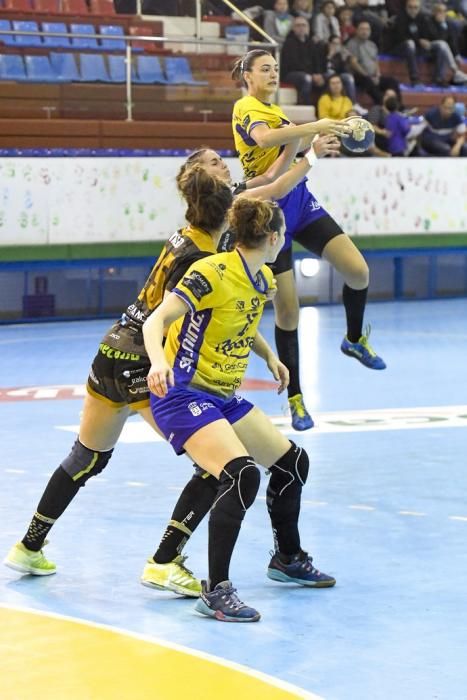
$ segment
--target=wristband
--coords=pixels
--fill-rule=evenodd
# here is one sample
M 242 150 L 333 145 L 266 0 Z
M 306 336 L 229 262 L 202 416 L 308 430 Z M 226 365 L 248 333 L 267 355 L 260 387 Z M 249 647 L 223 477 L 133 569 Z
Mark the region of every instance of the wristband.
M 307 160 L 310 166 L 311 167 L 317 160 L 317 156 L 314 150 L 313 146 L 311 146 L 309 150 L 304 154 L 304 156 Z

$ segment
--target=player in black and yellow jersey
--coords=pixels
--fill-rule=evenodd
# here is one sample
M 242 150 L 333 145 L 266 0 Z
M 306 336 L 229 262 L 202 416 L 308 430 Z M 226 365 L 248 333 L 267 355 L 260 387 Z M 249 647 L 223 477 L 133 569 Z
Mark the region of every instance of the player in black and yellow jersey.
M 380 370 L 386 367 L 384 361 L 374 352 L 368 341 L 369 331 L 363 333 L 363 320 L 369 282 L 369 270 L 366 262 L 355 245 L 309 190 L 304 179 L 278 202 L 286 218 L 286 242 L 273 268 L 276 276 L 278 290 L 274 301 L 276 321 L 276 344 L 279 356 L 290 370 L 289 399 L 293 426 L 300 431 L 313 427 L 313 422 L 304 404 L 300 386 L 298 334 L 299 307 L 292 267 L 292 242 L 296 241 L 312 253 L 327 260 L 344 278 L 343 297 L 347 323 L 347 332 L 341 344 L 342 352 L 357 359 L 368 368 Z M 242 81 L 249 93 L 236 102 L 233 109 L 232 122 L 234 140 L 246 179 L 261 175 L 278 156 L 285 145 L 298 138 L 309 142 L 311 135 L 325 131 L 343 135 L 349 127 L 349 120 L 338 121 L 325 119 L 312 123 L 294 126 L 279 106 L 272 103 L 279 81 L 277 62 L 268 51 L 257 49 L 249 52 L 236 62 L 232 75 L 234 79 Z
M 173 288 L 193 261 L 215 253 L 223 227 L 226 213 L 232 201 L 232 188 L 211 177 L 202 178 L 190 172 L 194 159 L 189 159 L 190 168 L 182 167 L 178 177 L 178 187 L 188 205 L 186 214 L 188 225 L 171 236 L 136 301 L 127 308 L 120 321 L 113 325 L 102 340 L 90 371 L 78 439 L 69 454 L 52 476 L 43 494 L 23 540 L 11 549 L 5 561 L 8 566 L 24 573 L 46 575 L 55 573 L 56 566 L 43 556 L 42 547 L 49 531 L 87 480 L 102 471 L 107 464 L 128 416 L 136 410 L 156 430 L 149 406 L 149 393 L 146 380 L 149 364 L 142 337 L 142 324 L 161 301 L 165 293 Z M 295 145 L 285 153 L 275 170 L 248 184 L 248 193 L 257 191 L 263 197 L 272 196 L 283 187 L 292 187 L 311 165 L 306 161 L 287 171 L 295 151 Z M 197 596 L 200 584 L 183 565 L 183 559 L 176 551 L 172 557 L 162 551 L 152 564 L 170 585 L 171 590 Z M 195 502 L 201 520 L 212 504 L 214 486 L 208 487 L 215 481 L 197 473 L 181 496 L 180 507 L 184 513 L 184 504 Z M 204 149 L 218 161 L 218 171 L 224 172 L 225 168 L 216 153 Z M 280 174 L 281 168 L 286 171 L 275 183 L 262 185 Z M 165 538 L 166 546 L 176 538 Z M 190 533 L 180 521 L 179 527 Z M 203 205 L 192 208 L 195 202 Z M 253 189 L 256 183 L 261 189 Z M 325 149 L 332 146 L 324 144 Z
M 274 580 L 316 587 L 333 586 L 336 580 L 314 568 L 311 557 L 301 549 L 298 522 L 302 487 L 307 478 L 309 462 L 306 452 L 287 439 L 262 411 L 236 393 L 246 371 L 252 348 L 264 359 L 273 375 L 280 383 L 279 392 L 287 387 L 288 371 L 257 331 L 268 293 L 274 285 L 273 274 L 266 264 L 274 261 L 284 242 L 285 221 L 280 209 L 275 203 L 238 197 L 229 213 L 236 244 L 235 250 L 208 257 L 193 264 L 179 283 L 143 325 L 145 345 L 151 360 L 148 382 L 155 421 L 177 454 L 187 451 L 205 471 L 218 479 L 218 487 L 209 522 L 209 575 L 195 608 L 200 613 L 222 621 L 251 622 L 259 620 L 259 612 L 241 602 L 229 578 L 230 561 L 245 513 L 255 500 L 260 478 L 257 462 L 271 471 L 267 495 L 269 512 L 276 540 L 276 550 L 269 564 L 268 576 Z M 164 330 L 169 327 L 164 347 Z

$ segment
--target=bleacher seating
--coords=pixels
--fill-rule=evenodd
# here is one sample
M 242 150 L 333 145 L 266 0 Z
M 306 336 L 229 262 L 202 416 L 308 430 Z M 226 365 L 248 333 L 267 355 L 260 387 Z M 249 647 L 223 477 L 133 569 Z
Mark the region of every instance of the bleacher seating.
M 69 49 L 71 45 L 70 37 L 43 36 L 43 43 L 44 47 L 53 48 L 64 48 Z M 42 22 L 42 29 L 44 32 L 59 33 L 67 33 L 68 31 L 66 24 L 62 22 Z
M 100 38 L 100 44 L 101 48 L 113 51 L 125 51 L 126 47 L 125 41 L 122 39 L 110 39 Z M 101 25 L 99 29 L 101 36 L 105 37 L 109 36 L 114 37 L 124 36 L 124 32 L 122 27 L 117 25 Z
M 207 81 L 194 80 L 188 59 L 185 57 L 167 57 L 165 60 L 165 72 L 168 83 L 172 85 L 208 85 Z
M 7 46 L 16 46 L 15 36 L 6 34 L 4 35 L 0 35 L 0 42 Z M 10 21 L 6 19 L 0 19 L 0 30 L 5 31 L 10 31 L 12 28 Z
M 80 80 L 83 82 L 101 82 L 108 83 L 112 82 L 110 77 L 102 54 L 81 53 L 80 56 Z
M 110 16 L 115 15 L 115 10 L 113 0 L 90 0 L 90 12 L 96 15 Z
M 29 21 L 13 20 L 12 27 L 15 31 L 22 32 L 36 32 L 35 35 L 19 34 L 15 35 L 15 42 L 18 47 L 40 47 L 42 44 L 41 36 L 37 34 L 39 30 L 37 22 L 33 21 Z
M 3 5 L 5 10 L 10 10 L 18 12 L 33 12 L 33 8 L 30 0 L 3 0 Z
M 58 0 L 34 0 L 34 8 L 36 12 L 47 13 L 52 15 L 59 13 L 59 4 Z
M 57 75 L 68 82 L 80 82 L 80 77 L 76 62 L 75 55 L 71 53 L 57 52 L 50 52 L 50 61 Z
M 88 15 L 89 11 L 85 0 L 61 0 L 61 12 L 74 15 Z
M 64 78 L 58 75 L 51 64 L 48 56 L 40 55 L 26 55 L 24 58 L 25 63 L 27 80 L 31 82 L 46 83 L 52 83 L 63 82 Z
M 160 61 L 157 56 L 146 56 L 142 55 L 137 57 L 137 75 L 135 79 L 135 83 L 166 85 L 168 82 L 164 75 Z
M 3 55 L 0 55 L 0 77 L 2 80 L 6 80 L 18 82 L 22 82 L 26 80 L 26 73 L 23 58 L 21 55 L 11 54 L 7 54 Z
M 72 46 L 76 49 L 91 49 L 95 50 L 99 48 L 95 28 L 93 24 L 75 23 L 70 23 L 70 29 L 71 33 L 82 35 L 96 35 L 95 38 L 91 38 L 84 36 L 78 36 L 71 39 Z

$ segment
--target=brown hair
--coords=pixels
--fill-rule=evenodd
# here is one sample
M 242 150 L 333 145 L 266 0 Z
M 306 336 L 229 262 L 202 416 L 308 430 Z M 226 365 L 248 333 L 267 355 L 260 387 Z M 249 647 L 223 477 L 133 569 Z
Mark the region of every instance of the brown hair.
M 205 153 L 209 150 L 213 150 L 208 146 L 203 146 L 193 151 L 187 158 L 184 164 L 180 168 L 178 175 L 176 176 L 177 186 L 180 192 L 180 188 L 178 184 L 180 179 L 187 169 L 191 167 L 200 160 L 204 153 Z
M 264 241 L 269 234 L 275 231 L 279 231 L 283 223 L 283 215 L 278 205 L 274 202 L 251 198 L 241 197 L 236 199 L 232 208 L 229 213 L 229 220 L 230 226 L 235 235 L 235 241 L 247 248 L 254 249 L 261 247 Z
M 177 188 L 188 205 L 185 214 L 187 221 L 194 226 L 200 227 L 209 232 L 220 228 L 225 220 L 228 210 L 232 204 L 233 198 L 231 188 L 219 178 L 209 175 L 201 165 L 196 163 L 196 158 L 191 166 L 189 161 L 182 166 L 176 178 Z
M 255 49 L 250 51 L 236 61 L 233 67 L 231 74 L 232 80 L 241 81 L 246 85 L 246 81 L 244 79 L 244 73 L 251 70 L 256 59 L 262 56 L 273 56 L 269 51 L 261 49 Z

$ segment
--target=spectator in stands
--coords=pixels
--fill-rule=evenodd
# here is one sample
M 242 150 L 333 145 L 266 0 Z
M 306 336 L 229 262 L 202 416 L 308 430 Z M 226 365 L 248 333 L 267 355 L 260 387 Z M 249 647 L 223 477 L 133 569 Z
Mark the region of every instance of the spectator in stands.
M 393 156 L 404 156 L 408 148 L 408 142 L 407 138 L 410 130 L 410 126 L 408 117 L 399 111 L 399 106 L 397 97 L 393 96 L 389 96 L 384 100 L 384 105 L 388 113 L 385 119 L 385 128 L 388 132 L 387 142 L 388 146 L 388 152 Z
M 450 67 L 453 72 L 453 82 L 461 84 L 467 81 L 467 75 L 460 70 L 462 63 L 462 58 L 460 54 L 459 41 L 459 31 L 454 22 L 447 18 L 447 8 L 445 4 L 439 3 L 435 3 L 432 8 L 432 12 L 429 23 L 430 29 L 430 38 L 435 41 L 442 40 L 446 42 L 451 50 L 454 60 L 450 63 Z
M 383 97 L 383 92 L 389 88 L 395 90 L 398 95 L 400 94 L 398 81 L 391 77 L 381 76 L 378 58 L 378 49 L 375 43 L 370 39 L 371 33 L 371 28 L 369 23 L 365 20 L 361 20 L 357 26 L 355 36 L 347 42 L 346 47 L 351 55 L 350 66 L 354 74 L 356 85 L 369 95 L 376 104 L 381 104 Z
M 353 106 L 349 97 L 345 95 L 343 84 L 339 75 L 333 75 L 328 78 L 326 91 L 322 94 L 318 101 L 317 109 L 318 115 L 318 119 L 326 118 L 339 119 L 344 119 Z
M 422 135 L 421 140 L 422 147 L 429 155 L 438 156 L 467 157 L 466 126 L 462 116 L 456 110 L 455 99 L 451 96 L 445 96 L 439 105 L 428 110 L 425 115 L 427 126 Z
M 314 42 L 310 36 L 310 29 L 308 21 L 300 15 L 293 19 L 292 29 L 289 33 L 284 43 L 281 54 L 281 79 L 285 82 L 293 85 L 297 88 L 299 104 L 312 104 L 312 88 L 323 88 L 325 83 L 325 63 L 322 45 Z
M 324 42 L 328 42 L 332 36 L 336 35 L 340 37 L 340 30 L 339 23 L 335 15 L 336 11 L 336 6 L 333 0 L 325 0 L 321 6 L 320 12 L 316 16 L 314 23 L 313 34 L 316 40 Z
M 349 60 L 351 57 L 349 51 L 343 45 L 339 36 L 332 36 L 327 46 L 326 65 L 326 70 L 325 77 L 328 78 L 333 75 L 339 75 L 344 86 L 345 92 L 352 102 L 356 102 L 355 82 L 353 74 L 349 70 Z
M 345 5 L 338 8 L 337 12 L 337 16 L 339 24 L 342 43 L 346 43 L 348 40 L 354 36 L 356 30 L 355 25 L 353 21 L 353 10 L 346 5 Z
M 263 30 L 280 45 L 282 45 L 292 26 L 293 21 L 293 17 L 289 11 L 289 7 L 288 0 L 275 0 L 274 9 L 265 11 L 263 17 Z
M 419 83 L 419 73 L 417 63 L 417 56 L 424 56 L 435 59 L 435 67 L 434 80 L 436 84 L 444 84 L 446 72 L 456 64 L 449 45 L 443 40 L 431 40 L 429 17 L 421 11 L 420 0 L 406 0 L 405 8 L 396 16 L 393 29 L 394 33 L 394 53 L 401 55 L 406 58 L 411 85 Z M 465 83 L 465 74 L 457 70 L 454 75 L 453 81 L 457 83 Z
M 313 0 L 293 0 L 291 12 L 293 16 L 298 17 L 304 17 L 309 22 L 311 31 L 313 15 L 314 15 L 314 5 Z
M 391 155 L 388 150 L 388 138 L 390 134 L 385 125 L 386 119 L 389 113 L 385 105 L 386 98 L 391 97 L 397 97 L 397 93 L 393 89 L 388 89 L 384 92 L 382 104 L 376 104 L 370 108 L 366 116 L 367 120 L 373 125 L 375 132 L 375 145 L 379 151 L 378 155 L 389 157 Z

